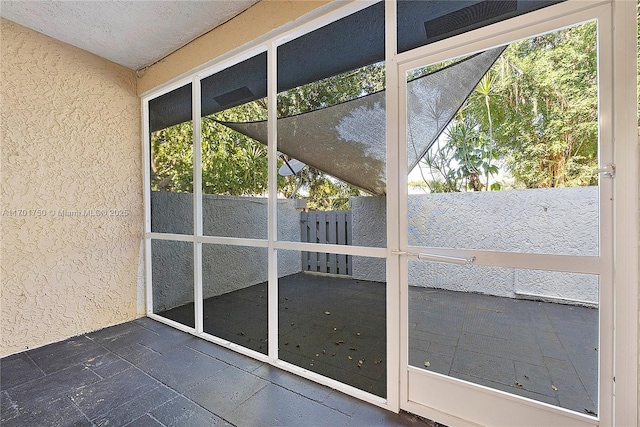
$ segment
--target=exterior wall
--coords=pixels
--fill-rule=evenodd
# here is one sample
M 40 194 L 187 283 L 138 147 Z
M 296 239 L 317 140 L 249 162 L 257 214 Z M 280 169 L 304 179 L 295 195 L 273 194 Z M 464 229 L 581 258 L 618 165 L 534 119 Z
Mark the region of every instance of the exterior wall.
M 580 255 L 598 255 L 598 195 L 596 187 L 581 187 L 498 192 L 413 195 L 409 197 L 409 245 L 553 254 Z M 463 266 L 412 260 L 409 271 L 409 285 L 426 286 L 468 292 L 476 292 L 513 298 L 518 294 L 529 294 L 549 296 L 555 298 L 595 303 L 598 299 L 598 282 L 595 276 L 587 275 L 477 266 Z M 353 245 L 385 246 L 386 223 L 383 198 L 360 197 L 352 199 L 353 219 Z M 354 278 L 369 280 L 385 280 L 385 260 L 354 257 L 353 268 Z M 484 282 L 477 281 L 480 276 Z
M 207 298 L 245 288 L 268 280 L 268 253 L 266 248 L 203 244 L 203 297 Z M 153 289 L 154 313 L 193 302 L 193 250 L 190 242 L 170 242 L 155 240 L 152 245 Z M 203 195 L 203 227 L 206 235 L 267 239 L 267 199 L 211 195 Z M 192 223 L 192 193 L 152 192 L 152 225 L 165 232 L 191 234 L 193 230 L 184 229 L 181 223 Z M 279 238 L 288 241 L 300 241 L 300 213 L 295 208 L 296 200 L 280 199 L 278 203 Z M 278 277 L 297 273 L 301 271 L 300 253 L 296 251 L 280 251 L 278 255 Z
M 1 39 L 1 152 L 2 178 L 1 257 L 2 291 L 0 356 L 46 344 L 137 317 L 137 298 L 142 258 L 141 245 L 143 217 L 140 129 L 140 102 L 137 97 L 135 72 L 3 19 L 0 23 Z
M 246 44 L 261 38 L 270 31 L 280 28 L 321 7 L 332 2 L 328 0 L 284 1 L 280 0 L 263 0 L 226 23 L 216 28 L 163 59 L 159 62 L 140 72 L 140 78 L 138 82 L 138 94 L 142 94 L 158 86 L 200 67 L 209 61 L 226 54 Z

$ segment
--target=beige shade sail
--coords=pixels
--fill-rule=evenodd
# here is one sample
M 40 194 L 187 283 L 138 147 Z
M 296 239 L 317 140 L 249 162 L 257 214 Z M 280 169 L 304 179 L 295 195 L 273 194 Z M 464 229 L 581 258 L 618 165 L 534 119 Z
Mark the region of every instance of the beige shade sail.
M 336 105 L 293 116 L 277 119 L 278 150 L 325 173 L 374 195 L 386 195 L 386 113 L 385 90 Z M 412 170 L 444 130 L 482 78 L 504 50 L 500 47 L 471 56 L 444 68 L 407 82 L 407 115 L 408 171 Z M 267 121 L 237 123 L 220 121 L 224 125 L 266 145 L 268 140 Z

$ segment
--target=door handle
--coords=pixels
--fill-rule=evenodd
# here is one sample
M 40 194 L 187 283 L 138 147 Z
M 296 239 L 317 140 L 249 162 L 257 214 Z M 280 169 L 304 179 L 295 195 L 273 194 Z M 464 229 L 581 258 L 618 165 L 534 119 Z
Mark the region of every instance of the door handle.
M 397 250 L 392 250 L 391 253 L 395 255 L 404 256 L 418 259 L 437 262 L 450 263 L 464 265 L 469 265 L 474 263 L 476 258 L 474 256 L 467 258 L 461 257 L 447 256 L 434 254 L 422 253 L 414 253 Z
M 615 176 L 616 167 L 615 164 L 610 163 L 606 163 L 603 168 L 599 168 L 594 170 L 593 173 L 596 174 L 601 174 L 605 176 L 605 177 L 614 178 Z

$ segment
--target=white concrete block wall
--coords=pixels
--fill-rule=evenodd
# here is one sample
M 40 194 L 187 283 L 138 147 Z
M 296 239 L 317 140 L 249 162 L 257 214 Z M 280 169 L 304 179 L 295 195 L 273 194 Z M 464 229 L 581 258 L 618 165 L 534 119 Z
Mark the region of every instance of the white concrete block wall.
M 534 189 L 513 191 L 456 193 L 417 195 L 409 196 L 409 243 L 413 246 L 443 247 L 535 253 L 596 256 L 598 252 L 598 187 L 580 187 L 576 188 Z M 544 296 L 581 303 L 598 301 L 598 277 L 587 275 L 476 266 L 462 266 L 420 261 L 410 263 L 409 284 L 413 285 L 510 297 L 527 294 Z M 353 221 L 353 245 L 385 246 L 386 228 L 384 198 L 360 197 L 352 199 Z M 385 261 L 380 259 L 353 257 L 353 277 L 364 280 L 385 281 Z
M 207 298 L 258 284 L 268 280 L 267 259 L 268 253 L 266 248 L 223 245 L 203 244 L 203 297 Z M 193 301 L 193 248 L 192 243 L 154 240 L 152 246 L 154 313 Z M 258 198 L 205 195 L 203 201 L 203 227 L 206 235 L 267 239 L 267 198 Z M 164 232 L 192 234 L 192 193 L 152 192 L 152 226 Z M 283 240 L 300 241 L 300 213 L 295 208 L 295 200 L 278 200 L 279 237 Z M 280 251 L 278 258 L 278 277 L 290 275 L 301 271 L 300 253 L 295 251 Z
M 409 201 L 409 238 L 411 246 L 429 246 L 536 253 L 578 255 L 598 255 L 598 192 L 596 187 L 575 188 L 541 189 L 479 193 L 462 193 L 411 195 Z M 597 304 L 598 299 L 598 277 L 589 275 L 478 266 L 463 266 L 420 261 L 410 262 L 409 285 L 479 293 L 506 297 L 541 296 L 572 302 Z M 267 251 L 261 248 L 203 245 L 203 267 L 204 297 L 210 297 L 267 281 Z M 203 203 L 205 232 L 211 235 L 256 238 L 266 238 L 267 200 L 263 198 L 246 198 L 206 195 Z M 158 270 L 154 283 L 155 306 L 157 311 L 192 301 L 192 278 L 185 273 L 193 270 L 192 250 L 179 249 L 179 244 L 163 242 L 153 255 L 153 264 Z M 372 247 L 386 247 L 386 210 L 384 197 L 356 197 L 351 199 L 353 224 L 353 245 Z M 152 218 L 153 226 L 167 232 L 188 232 L 181 223 L 190 221 L 191 193 L 154 193 Z M 300 217 L 293 200 L 279 200 L 279 240 L 294 241 L 300 240 Z M 360 280 L 386 281 L 385 259 L 354 256 L 353 261 L 353 277 Z M 295 251 L 279 251 L 279 277 L 300 272 L 300 253 Z

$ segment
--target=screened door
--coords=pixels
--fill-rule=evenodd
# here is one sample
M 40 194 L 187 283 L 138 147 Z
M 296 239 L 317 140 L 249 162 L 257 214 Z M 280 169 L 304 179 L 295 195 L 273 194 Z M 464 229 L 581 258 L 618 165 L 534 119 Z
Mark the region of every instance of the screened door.
M 399 66 L 400 94 L 400 250 L 396 251 L 401 264 L 401 407 L 437 419 L 439 412 L 484 425 L 598 425 L 600 417 L 609 417 L 610 401 L 600 399 L 611 391 L 611 274 L 612 184 L 614 177 L 611 142 L 606 122 L 610 106 L 606 74 L 599 65 L 605 58 L 607 10 L 597 10 L 534 26 L 526 34 L 521 31 L 452 49 L 444 54 L 431 47 L 404 57 Z M 447 42 L 455 47 L 455 37 Z

